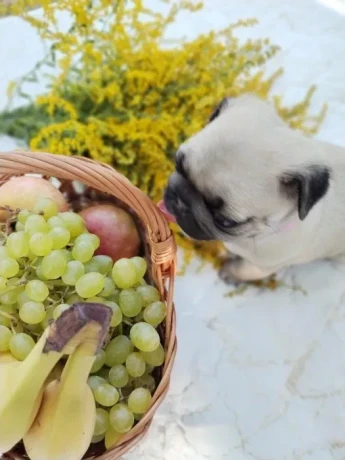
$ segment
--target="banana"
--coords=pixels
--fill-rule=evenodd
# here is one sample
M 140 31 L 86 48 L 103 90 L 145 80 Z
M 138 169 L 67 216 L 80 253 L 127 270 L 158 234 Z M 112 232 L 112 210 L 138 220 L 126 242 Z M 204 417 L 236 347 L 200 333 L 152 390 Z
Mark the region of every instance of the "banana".
M 45 389 L 41 406 L 34 423 L 23 439 L 27 454 L 31 460 L 81 460 L 90 445 L 93 435 L 96 416 L 96 408 L 94 399 L 91 389 L 86 383 L 97 353 L 102 345 L 110 323 L 111 313 L 107 322 L 101 327 L 95 323 L 90 325 L 84 332 L 88 339 L 77 347 L 75 351 L 70 355 L 61 376 L 61 379 L 51 382 Z
M 95 401 L 91 390 L 87 383 L 87 379 L 95 357 L 86 355 L 82 344 L 69 358 L 63 372 L 60 380 L 53 381 L 46 387 L 40 409 L 34 422 L 30 429 L 23 439 L 27 454 L 31 460 L 81 460 L 90 445 L 94 430 L 96 411 Z
M 43 393 L 44 384 L 51 371 L 63 355 L 71 353 L 84 339 L 88 339 L 88 325 L 97 325 L 103 332 L 103 324 L 107 324 L 108 319 L 110 323 L 111 310 L 103 305 L 95 304 L 79 303 L 67 310 L 53 323 L 47 328 L 26 359 L 19 364 L 14 366 L 10 364 L 1 366 L 0 395 L 0 454 L 4 453 L 13 448 L 16 443 L 20 441 L 29 429 L 33 422 L 40 406 Z

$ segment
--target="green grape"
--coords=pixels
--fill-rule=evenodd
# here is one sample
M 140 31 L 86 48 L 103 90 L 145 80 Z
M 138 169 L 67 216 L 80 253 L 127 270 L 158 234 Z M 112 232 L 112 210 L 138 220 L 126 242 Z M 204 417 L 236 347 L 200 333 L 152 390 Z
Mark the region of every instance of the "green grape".
M 137 282 L 139 279 L 139 281 L 145 276 L 147 269 L 147 263 L 145 259 L 141 257 L 134 257 L 130 259 L 134 264 L 136 268 L 137 274 Z
M 43 216 L 37 215 L 30 215 L 27 219 L 25 223 L 25 232 L 30 236 L 31 236 L 35 233 L 45 233 L 49 231 L 49 227 Z
M 39 334 L 40 336 L 42 332 L 42 328 L 41 323 L 37 323 L 39 324 L 26 324 L 25 329 L 29 331 L 34 334 Z
M 105 277 L 105 281 L 104 288 L 101 293 L 102 297 L 108 297 L 113 294 L 116 288 L 115 289 L 115 285 L 112 279 L 108 277 Z
M 0 279 L 0 293 L 6 289 L 7 287 L 7 280 L 6 278 L 1 276 Z
M 145 321 L 155 327 L 159 325 L 164 319 L 167 313 L 167 309 L 165 303 L 164 303 L 160 301 L 156 301 L 148 305 L 144 311 L 143 316 Z
M 114 365 L 109 371 L 109 380 L 110 382 L 114 387 L 121 388 L 127 385 L 129 380 L 129 376 L 127 370 L 125 366 L 118 364 L 120 365 Z
M 9 255 L 14 259 L 18 259 L 22 257 L 26 257 L 29 252 L 29 245 L 28 238 L 27 234 L 23 231 L 14 232 L 7 237 L 6 245 Z
M 90 372 L 92 373 L 96 373 L 97 372 L 104 366 L 105 362 L 105 358 L 106 358 L 104 350 L 99 350 L 101 351 L 97 354 L 94 362 Z
M 87 382 L 92 391 L 94 391 L 99 385 L 103 384 L 108 383 L 105 379 L 98 375 L 93 375 L 88 378 Z
M 5 317 L 2 313 L 2 310 L 3 306 L 1 306 L 0 309 L 0 325 L 6 327 L 10 327 L 11 325 L 11 319 L 6 316 Z
M 84 263 L 88 262 L 92 257 L 94 253 L 94 249 L 92 243 L 88 242 L 82 242 L 76 243 L 73 248 L 72 251 L 72 255 L 74 259 Z
M 37 324 L 41 322 L 44 318 L 46 314 L 45 309 L 43 303 L 39 302 L 30 301 L 26 303 L 20 308 L 19 312 L 19 316 L 22 321 L 28 324 Z
M 22 333 L 18 333 L 13 335 L 10 341 L 9 347 L 10 351 L 14 357 L 18 360 L 23 361 L 28 355 L 34 347 L 35 343 L 33 339 L 28 334 Z
M 123 314 L 128 317 L 134 317 L 140 313 L 142 309 L 142 300 L 140 294 L 136 290 L 132 289 L 124 289 L 119 296 L 119 305 L 121 309 Z
M 39 214 L 43 214 L 46 220 L 52 217 L 57 215 L 59 210 L 57 204 L 52 200 L 48 198 L 40 197 L 37 201 L 34 206 L 33 211 L 34 213 Z
M 17 275 L 19 271 L 20 268 L 18 263 L 15 259 L 11 258 L 3 258 L 0 262 L 0 276 L 7 278 L 11 278 Z
M 107 450 L 109 450 L 115 446 L 121 438 L 122 436 L 122 434 L 113 429 L 113 428 L 110 424 L 106 431 L 105 436 L 105 446 Z
M 127 357 L 126 362 L 126 368 L 129 375 L 136 378 L 136 377 L 140 377 L 144 374 L 146 366 L 144 359 L 138 352 L 133 352 Z
M 42 266 L 41 264 L 37 266 L 36 271 L 36 275 L 39 280 L 43 281 L 47 281 L 49 279 L 43 275 L 42 270 Z
M 137 273 L 135 264 L 129 259 L 122 258 L 116 261 L 113 267 L 112 272 L 112 277 L 116 285 L 121 289 L 127 289 L 132 287 L 136 283 L 137 279 Z
M 160 339 L 158 334 L 154 327 L 144 322 L 140 322 L 131 327 L 130 333 L 130 338 L 134 346 L 141 351 L 148 352 L 153 351 L 157 349 L 160 343 Z
M 142 414 L 146 412 L 149 408 L 151 403 L 152 398 L 151 394 L 147 389 L 143 388 L 138 388 L 134 390 L 133 390 L 128 399 L 128 407 L 133 413 L 138 414 Z
M 92 257 L 89 261 L 84 264 L 85 272 L 85 273 L 96 272 L 100 273 L 99 266 L 98 262 L 94 260 L 96 258 Z
M 12 337 L 12 333 L 9 328 L 6 327 L 0 324 L 0 352 L 6 352 L 10 347 L 10 341 Z M 0 316 L 1 318 L 1 314 Z
M 75 244 L 79 244 L 79 242 L 84 242 L 91 243 L 95 251 L 100 245 L 100 240 L 98 236 L 94 234 L 88 233 L 83 233 L 76 238 L 75 243 Z
M 116 289 L 115 289 L 112 295 L 107 297 L 107 301 L 115 302 L 115 303 L 119 304 L 119 300 L 120 290 Z
M 111 257 L 104 255 L 95 255 L 92 260 L 94 260 L 98 265 L 98 271 L 103 274 L 105 275 L 109 273 L 111 270 L 113 266 L 113 262 L 111 258 Z
M 110 407 L 114 405 L 118 402 L 119 398 L 119 394 L 116 388 L 111 385 L 107 383 L 97 386 L 96 388 L 93 392 L 94 396 L 96 402 L 101 405 L 106 407 Z
M 141 279 L 137 282 L 135 286 L 136 288 L 140 286 L 145 286 L 147 285 L 147 281 L 146 283 L 145 279 Z
M 105 301 L 104 304 L 111 308 L 113 313 L 110 325 L 111 327 L 115 327 L 121 324 L 123 317 L 122 312 L 120 308 L 117 304 L 117 303 L 109 301 Z
M 105 409 L 101 408 L 97 408 L 96 411 L 96 418 L 94 432 L 94 436 L 97 436 L 102 434 L 105 433 L 109 425 L 109 414 Z
M 109 416 L 110 423 L 115 430 L 120 433 L 125 433 L 129 431 L 132 427 L 134 423 L 134 415 L 125 404 L 119 403 L 121 404 L 117 404 L 111 408 Z
M 21 292 L 19 288 L 15 288 L 15 289 L 8 290 L 6 293 L 6 291 L 0 295 L 0 303 L 8 305 L 13 305 L 17 303 L 18 294 Z
M 105 362 L 108 367 L 112 367 L 116 364 L 123 364 L 126 360 L 129 354 L 133 351 L 134 347 L 129 338 L 123 335 L 119 335 L 110 341 L 105 350 L 106 354 L 106 362 Z
M 91 443 L 94 444 L 101 442 L 105 438 L 105 434 L 104 433 L 99 435 L 94 435 L 91 440 Z
M 102 255 L 98 255 L 93 257 L 89 260 L 89 261 L 85 263 L 85 271 L 86 273 L 91 272 L 98 272 L 104 275 L 106 275 L 112 268 L 113 263 L 111 258 L 107 256 Z
M 20 292 L 17 297 L 17 303 L 19 307 L 23 305 L 25 303 L 31 300 L 30 298 L 25 291 Z
M 128 397 L 130 394 L 135 388 L 134 382 L 138 379 L 131 377 L 130 376 L 128 384 L 125 387 L 121 388 L 121 393 L 123 398 L 128 398 Z
M 15 231 L 17 232 L 24 231 L 25 229 L 25 228 L 24 224 L 20 223 L 21 222 L 16 222 L 15 227 Z
M 66 262 L 72 261 L 73 259 L 72 254 L 68 249 L 64 248 L 60 250 L 62 251 L 61 252 L 64 256 L 66 260 Z
M 144 374 L 144 375 L 138 378 L 134 379 L 134 384 L 135 388 L 146 388 L 152 394 L 154 393 L 156 386 L 156 384 L 155 380 L 152 375 Z
M 158 290 L 152 286 L 148 285 L 143 285 L 145 286 L 139 286 L 135 289 L 140 295 L 142 299 L 143 305 L 143 307 L 145 307 L 152 303 L 160 300 L 160 295 Z
M 38 232 L 39 233 L 34 233 L 30 238 L 29 245 L 31 252 L 37 256 L 43 256 L 47 255 L 52 251 L 53 247 L 53 242 L 52 238 L 48 233 Z
M 149 352 L 145 352 L 141 351 L 141 355 L 142 355 L 146 363 L 149 365 L 157 367 L 162 365 L 164 362 L 165 357 L 165 353 L 163 348 L 161 344 L 159 344 L 159 346 L 153 351 Z
M 29 251 L 27 257 L 30 261 L 34 261 L 32 260 L 37 259 L 37 257 L 29 248 Z
M 43 282 L 39 280 L 31 280 L 26 284 L 25 288 L 25 292 L 28 297 L 32 300 L 38 302 L 42 302 L 47 298 L 49 294 L 49 290 L 46 284 Z
M 85 224 L 82 218 L 78 214 L 71 212 L 64 212 L 59 214 L 59 216 L 64 222 L 67 228 L 70 232 L 72 238 L 74 238 L 85 232 Z
M 106 301 L 103 298 L 95 296 L 96 297 L 87 298 L 89 299 L 83 300 L 87 303 L 96 303 L 105 304 Z
M 77 294 L 84 298 L 94 297 L 102 291 L 104 287 L 104 276 L 99 273 L 93 272 L 89 272 L 91 273 L 87 273 L 79 278 L 76 284 L 76 290 Z
M 46 315 L 42 322 L 40 324 L 41 327 L 44 331 L 54 320 L 53 315 L 54 309 L 52 306 L 46 309 Z
M 0 260 L 5 259 L 10 257 L 8 250 L 5 246 L 0 246 Z
M 31 214 L 32 216 L 32 212 L 28 210 L 22 209 L 18 214 L 17 219 L 19 223 L 24 224 L 25 224 L 27 219 Z
M 70 233 L 68 229 L 63 227 L 53 227 L 48 233 L 52 240 L 52 245 L 53 249 L 63 249 L 69 243 L 70 239 Z
M 68 228 L 67 227 L 65 222 L 61 217 L 57 216 L 51 216 L 47 221 L 48 226 L 52 229 L 56 227 Z
M 109 381 L 109 368 L 105 366 L 103 368 L 98 371 L 97 375 L 101 377 L 106 380 L 107 384 Z
M 0 304 L 0 318 L 6 318 L 6 321 L 2 321 L 1 324 L 5 326 L 9 326 L 11 323 L 11 316 L 15 315 L 16 313 L 16 306 L 15 304 L 9 305 L 11 304 Z
M 67 285 L 74 286 L 80 277 L 84 275 L 85 271 L 84 266 L 80 261 L 72 260 L 67 263 L 66 269 L 61 278 L 63 282 Z
M 81 297 L 76 294 L 73 294 L 67 298 L 66 301 L 67 304 L 72 305 L 76 303 L 84 302 L 84 301 Z
M 66 271 L 67 262 L 65 257 L 61 250 L 53 250 L 51 253 L 43 257 L 42 264 L 41 263 L 42 269 L 42 273 L 46 278 L 51 279 L 56 279 L 60 277 Z
M 52 316 L 55 321 L 64 311 L 66 311 L 69 307 L 70 309 L 70 305 L 68 304 L 63 303 L 58 305 L 54 308 Z

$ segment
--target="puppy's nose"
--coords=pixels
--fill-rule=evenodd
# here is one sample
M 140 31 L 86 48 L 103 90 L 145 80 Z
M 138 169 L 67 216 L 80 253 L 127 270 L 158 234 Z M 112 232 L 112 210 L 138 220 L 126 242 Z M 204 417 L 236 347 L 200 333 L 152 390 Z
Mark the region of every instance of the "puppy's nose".
M 169 180 L 168 185 L 165 191 L 164 198 L 165 203 L 169 211 L 173 213 L 173 214 L 178 213 L 184 213 L 188 211 L 188 206 L 186 202 L 181 198 L 181 194 L 183 195 L 184 190 L 183 183 L 183 178 L 177 173 L 173 173 Z

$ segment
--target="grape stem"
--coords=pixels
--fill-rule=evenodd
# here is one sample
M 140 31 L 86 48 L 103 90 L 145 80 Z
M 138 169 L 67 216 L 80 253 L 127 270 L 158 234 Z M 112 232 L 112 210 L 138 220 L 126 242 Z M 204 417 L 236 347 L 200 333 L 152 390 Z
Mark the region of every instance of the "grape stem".
M 127 325 L 131 327 L 132 327 L 134 323 L 131 322 L 131 321 L 127 319 L 123 319 L 123 320 L 122 322 Z
M 1 315 L 6 318 L 11 320 L 15 320 L 15 317 L 12 315 L 0 310 L 0 315 Z

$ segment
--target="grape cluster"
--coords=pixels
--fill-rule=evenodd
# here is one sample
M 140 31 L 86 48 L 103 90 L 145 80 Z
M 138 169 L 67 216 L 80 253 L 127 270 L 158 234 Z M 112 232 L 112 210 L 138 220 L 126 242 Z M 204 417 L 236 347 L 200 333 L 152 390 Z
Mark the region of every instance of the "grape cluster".
M 2 231 L 3 240 L 0 244 L 0 354 L 4 352 L 10 353 L 18 360 L 24 360 L 46 327 L 74 303 L 81 302 L 101 303 L 110 307 L 113 313 L 107 342 L 96 357 L 88 382 L 93 392 L 97 406 L 94 443 L 105 439 L 106 446 L 110 447 L 140 419 L 150 406 L 156 383 L 151 371 L 164 363 L 164 350 L 160 342 L 160 337 L 156 329 L 166 316 L 166 305 L 161 300 L 158 290 L 144 281 L 147 265 L 144 258 L 120 259 L 114 263 L 109 256 L 94 254 L 100 243 L 98 236 L 87 232 L 82 216 L 70 211 L 59 213 L 55 202 L 42 197 L 32 211 L 22 210 L 12 218 L 13 231 Z

